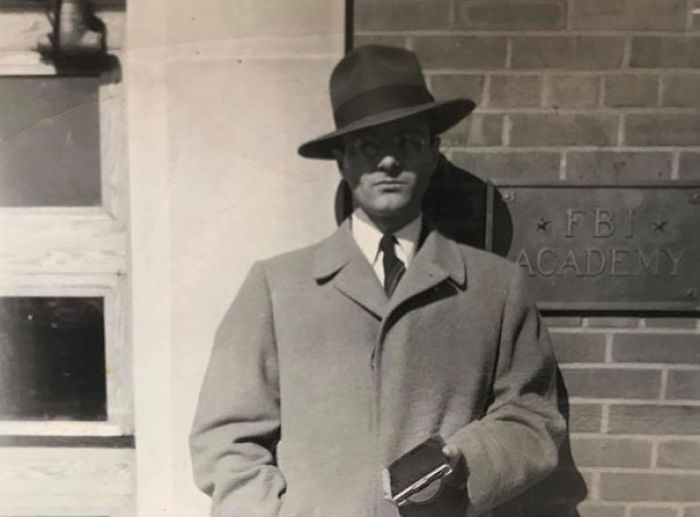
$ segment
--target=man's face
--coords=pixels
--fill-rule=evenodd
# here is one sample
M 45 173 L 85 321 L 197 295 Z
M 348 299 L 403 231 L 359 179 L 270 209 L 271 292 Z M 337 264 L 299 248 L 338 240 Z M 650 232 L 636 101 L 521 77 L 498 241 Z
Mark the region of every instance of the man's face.
M 419 118 L 398 121 L 356 132 L 344 137 L 344 149 L 336 154 L 343 178 L 347 181 L 353 193 L 355 204 L 376 222 L 382 221 L 398 228 L 420 215 L 422 200 L 437 164 L 439 140 L 432 137 L 427 121 Z

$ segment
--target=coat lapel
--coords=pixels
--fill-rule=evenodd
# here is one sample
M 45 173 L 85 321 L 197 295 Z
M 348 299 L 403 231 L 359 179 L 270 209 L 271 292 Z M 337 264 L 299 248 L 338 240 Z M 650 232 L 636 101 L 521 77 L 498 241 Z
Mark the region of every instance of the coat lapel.
M 451 279 L 454 284 L 461 288 L 466 288 L 466 266 L 463 256 L 455 242 L 447 238 L 434 229 L 430 229 L 422 245 L 418 250 L 406 272 L 397 287 L 390 300 L 389 306 L 386 315 L 390 314 L 395 309 L 417 295 L 431 289 L 447 279 Z
M 389 301 L 373 269 L 355 242 L 351 232 L 349 219 L 346 219 L 333 235 L 321 243 L 314 257 L 313 274 L 319 284 L 330 280 L 335 288 L 380 319 L 384 319 L 398 307 L 419 294 L 431 289 L 447 279 L 462 289 L 466 288 L 466 264 L 457 244 L 430 227 L 426 237 Z
M 355 242 L 351 232 L 349 219 L 346 219 L 331 237 L 322 242 L 314 257 L 313 274 L 318 282 L 331 281 L 335 288 L 380 319 L 384 317 L 389 302 L 379 281 L 373 269 Z

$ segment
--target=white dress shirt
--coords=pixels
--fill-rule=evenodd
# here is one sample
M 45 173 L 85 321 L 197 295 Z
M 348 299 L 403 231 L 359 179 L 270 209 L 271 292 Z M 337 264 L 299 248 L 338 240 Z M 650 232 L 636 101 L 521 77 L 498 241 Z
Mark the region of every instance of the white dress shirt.
M 357 209 L 353 212 L 351 224 L 353 237 L 361 250 L 375 271 L 381 285 L 384 285 L 383 253 L 378 247 L 383 234 L 374 224 L 363 211 Z M 420 214 L 415 220 L 393 233 L 398 244 L 395 248 L 396 255 L 404 264 L 408 268 L 419 243 L 422 224 L 422 217 Z

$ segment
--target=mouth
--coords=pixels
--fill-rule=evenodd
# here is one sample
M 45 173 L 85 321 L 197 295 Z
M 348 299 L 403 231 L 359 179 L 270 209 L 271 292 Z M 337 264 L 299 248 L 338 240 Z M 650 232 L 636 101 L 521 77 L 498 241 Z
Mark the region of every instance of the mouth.
M 385 186 L 396 187 L 405 185 L 405 182 L 397 179 L 383 179 L 375 182 L 375 186 Z

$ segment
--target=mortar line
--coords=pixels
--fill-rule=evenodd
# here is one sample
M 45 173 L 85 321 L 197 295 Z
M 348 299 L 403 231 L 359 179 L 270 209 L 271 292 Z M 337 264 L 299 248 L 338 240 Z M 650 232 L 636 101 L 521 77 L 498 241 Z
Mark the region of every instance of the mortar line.
M 671 441 L 682 441 L 694 443 L 700 442 L 700 436 L 696 435 L 670 435 L 666 434 L 660 435 L 619 434 L 605 434 L 589 432 L 571 432 L 571 438 L 592 439 L 605 439 L 645 441 L 647 442 L 656 440 L 660 443 Z
M 687 469 L 665 468 L 650 470 L 649 468 L 635 467 L 621 467 L 603 466 L 587 467 L 581 466 L 579 468 L 581 472 L 585 472 L 593 474 L 597 472 L 602 472 L 608 474 L 639 474 L 653 476 L 664 475 L 669 476 L 683 476 L 694 477 L 700 474 L 700 469 Z
M 575 440 L 584 441 L 604 440 L 608 441 L 631 441 L 649 443 L 653 443 L 657 438 L 640 435 L 626 436 L 610 435 L 612 434 L 605 435 L 589 433 L 571 433 L 571 438 Z
M 611 369 L 645 370 L 652 369 L 661 369 L 667 366 L 675 370 L 698 371 L 700 370 L 700 365 L 688 364 L 651 363 L 637 363 L 615 362 L 610 363 L 592 362 L 574 362 L 570 363 L 561 363 L 560 368 L 565 369 L 588 368 Z
M 482 89 L 482 99 L 481 106 L 490 106 L 491 102 L 492 74 L 484 74 L 483 84 Z
M 511 69 L 512 67 L 512 60 L 513 44 L 512 37 L 509 36 L 506 41 L 506 51 L 504 68 L 507 69 Z
M 686 0 L 686 25 L 685 29 L 687 32 L 692 31 L 693 25 L 693 20 L 695 11 L 694 7 L 694 0 Z
M 613 338 L 614 334 L 610 332 L 605 334 L 605 363 L 614 363 L 613 354 Z
M 466 149 L 470 151 L 485 154 L 490 152 L 494 153 L 509 152 L 549 152 L 556 153 L 564 151 L 571 152 L 575 151 L 586 152 L 606 152 L 613 153 L 628 152 L 647 153 L 664 152 L 670 155 L 675 151 L 683 151 L 700 152 L 700 146 L 688 147 L 680 149 L 675 146 L 668 146 L 664 147 L 656 146 L 651 147 L 623 146 L 619 148 L 610 146 L 603 148 L 599 146 L 576 146 L 565 145 L 561 146 L 524 146 L 512 147 L 508 149 L 503 149 L 496 146 L 471 146 L 467 147 L 453 146 L 445 146 L 462 149 Z M 478 113 L 485 114 L 493 114 L 488 112 L 479 110 Z
M 448 27 L 452 28 L 457 26 L 456 25 L 456 0 L 451 0 L 448 7 Z
M 569 398 L 571 403 L 596 403 L 606 405 L 644 406 L 665 407 L 687 407 L 700 408 L 700 400 L 694 399 L 682 399 L 664 400 L 644 398 L 628 398 L 584 397 L 578 397 L 574 396 Z
M 603 74 L 608 75 L 623 76 L 632 74 L 636 76 L 642 75 L 649 76 L 657 76 L 660 71 L 658 68 L 645 68 L 623 69 L 619 68 L 599 69 L 555 67 L 547 67 L 516 68 L 506 69 L 501 67 L 481 68 L 452 68 L 448 67 L 436 68 L 424 67 L 424 73 L 449 73 L 457 75 L 477 75 L 487 73 L 497 73 L 505 75 L 560 75 L 564 73 L 584 76 L 597 75 Z M 700 68 L 691 69 L 686 67 L 669 67 L 663 69 L 663 72 L 683 73 L 689 75 L 696 75 L 700 74 Z M 7 52 L 0 50 L 0 57 Z
M 509 115 L 504 115 L 502 125 L 502 147 L 510 147 L 510 136 L 512 128 L 512 123 L 511 119 Z
M 652 444 L 650 463 L 651 463 L 650 468 L 655 470 L 658 469 L 658 462 L 659 446 L 659 442 L 655 440 Z
M 671 179 L 672 180 L 678 180 L 680 175 L 680 162 L 681 150 L 673 150 L 672 155 Z
M 552 110 L 551 106 L 552 88 L 552 80 L 553 74 L 548 74 L 542 77 L 542 96 L 541 94 L 542 109 L 551 112 Z
M 612 370 L 641 371 L 655 372 L 658 371 L 663 370 L 663 367 L 652 367 L 640 365 L 640 366 L 636 368 L 627 366 L 628 367 L 620 367 L 618 363 L 614 363 L 563 363 L 559 365 L 561 370 L 571 370 L 573 371 L 595 369 Z
M 540 93 L 540 108 L 545 109 L 549 105 L 550 89 L 551 75 L 545 75 L 540 77 L 541 84 Z
M 539 30 L 535 33 L 531 32 L 525 32 L 521 29 L 453 29 L 449 30 L 439 29 L 416 29 L 412 30 L 378 29 L 376 30 L 359 30 L 354 33 L 360 36 L 394 36 L 402 34 L 407 34 L 413 36 L 433 37 L 480 36 L 512 36 L 530 38 L 545 38 L 558 37 L 563 38 L 583 36 L 593 38 L 599 38 L 622 39 L 629 36 L 660 36 L 673 37 L 680 39 L 690 36 L 700 36 L 700 29 L 696 29 L 680 32 L 676 30 L 645 30 L 641 29 L 625 31 L 623 35 L 620 30 L 610 29 L 575 29 L 565 32 L 561 29 L 555 29 Z
M 481 107 L 479 111 L 498 112 L 507 112 L 513 114 L 537 114 L 552 115 L 559 114 L 582 115 L 603 115 L 616 116 L 622 114 L 653 115 L 694 115 L 698 116 L 698 111 L 697 107 L 660 107 L 656 106 L 642 107 L 617 107 L 603 106 L 591 108 L 553 108 L 549 107 L 549 99 L 545 99 L 547 103 L 544 107 L 511 107 L 507 108 L 497 107 L 493 107 L 489 108 Z M 442 73 L 432 71 L 431 75 L 443 75 Z
M 602 434 L 609 434 L 610 405 L 609 404 L 603 404 L 601 410 L 601 425 L 600 429 Z
M 589 514 L 592 515 L 597 515 L 596 510 L 599 509 L 616 509 L 622 507 L 623 509 L 627 507 L 624 502 L 620 502 L 600 500 L 593 500 L 587 498 L 581 501 L 577 507 L 577 509 L 582 509 L 591 508 L 593 511 Z M 575 511 L 572 515 L 580 515 L 579 511 Z
M 590 492 L 589 496 L 591 500 L 600 500 L 600 484 L 601 482 L 600 477 L 600 472 L 598 471 L 592 473 L 591 479 L 591 483 Z
M 539 68 L 535 67 L 531 68 L 507 68 L 502 67 L 480 68 L 472 68 L 468 69 L 451 67 L 436 67 L 432 68 L 427 65 L 424 69 L 424 73 L 446 74 L 457 75 L 482 75 L 486 73 L 496 73 L 504 75 L 521 76 L 528 75 L 545 76 L 569 74 L 586 77 L 600 75 L 620 76 L 632 74 L 636 76 L 653 76 L 658 75 L 659 69 L 655 68 L 613 69 L 595 69 L 595 70 L 576 68 Z M 674 68 L 665 68 L 663 72 L 682 73 L 689 75 L 696 75 L 700 74 L 700 69 L 692 69 L 680 67 Z M 322 59 L 324 56 L 319 55 L 314 59 Z M 3 55 L 0 50 L 0 59 Z M 691 106 L 686 109 L 692 109 Z M 215 55 L 213 59 L 217 59 Z
M 677 503 L 679 512 L 683 511 L 683 513 L 686 509 L 697 508 L 699 502 L 695 501 L 694 502 L 690 501 L 692 502 L 687 502 Z M 686 515 L 685 513 L 681 514 L 685 517 Z M 677 517 L 680 517 L 680 513 L 679 516 Z M 688 516 L 689 517 L 690 513 Z
M 410 50 L 414 50 L 414 42 L 415 38 L 409 35 L 405 35 L 405 44 L 407 49 Z M 425 72 L 428 73 L 428 71 L 426 68 Z
M 669 367 L 667 366 L 661 369 L 661 380 L 660 391 L 659 396 L 661 400 L 666 400 L 667 398 L 668 383 L 669 373 Z
M 625 140 L 626 122 L 626 118 L 624 114 L 620 114 L 618 120 L 617 144 L 618 149 L 624 146 Z
M 563 181 L 564 180 L 566 180 L 567 174 L 566 175 L 567 168 L 568 152 L 565 151 L 560 154 L 559 175 L 559 179 Z
M 696 506 L 698 503 L 692 503 L 672 501 L 636 501 L 629 503 L 632 508 L 657 508 L 661 507 L 674 509 L 679 510 L 686 506 Z
M 624 70 L 629 70 L 630 66 L 632 51 L 632 45 L 633 35 L 626 35 L 624 40 L 622 60 L 620 68 Z

